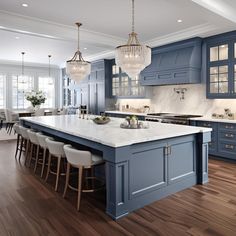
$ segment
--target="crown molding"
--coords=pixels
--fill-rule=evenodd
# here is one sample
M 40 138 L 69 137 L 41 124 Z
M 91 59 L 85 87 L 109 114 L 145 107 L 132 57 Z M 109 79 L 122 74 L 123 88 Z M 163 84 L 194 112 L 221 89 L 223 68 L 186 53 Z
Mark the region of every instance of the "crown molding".
M 21 15 L 5 11 L 0 10 L 0 30 L 4 30 L 23 34 L 52 39 L 66 41 L 77 41 L 77 27 L 70 26 L 48 21 L 43 20 L 36 18 Z M 88 43 L 92 43 L 98 46 L 106 46 L 115 47 L 115 46 L 123 43 L 126 39 L 121 38 L 110 35 L 88 30 L 82 28 L 80 29 L 81 35 L 81 41 Z
M 203 24 L 192 27 L 187 28 L 183 30 L 179 31 L 169 34 L 159 37 L 146 41 L 145 44 L 151 47 L 155 47 L 163 45 L 170 43 L 176 42 L 182 40 L 191 38 L 202 35 L 207 34 L 208 34 L 211 32 L 213 32 L 218 29 L 218 27 L 214 25 L 207 23 L 205 24 Z
M 208 10 L 213 12 L 230 21 L 234 23 L 236 23 L 236 21 L 235 8 L 225 1 L 219 0 L 207 0 L 209 1 L 203 0 L 190 0 L 193 2 L 207 9 Z
M 13 66 L 17 66 L 21 67 L 22 66 L 22 62 L 18 61 L 10 60 L 0 60 L 0 65 Z M 24 66 L 27 67 L 38 67 L 48 69 L 48 64 L 41 63 L 25 62 L 24 61 Z M 58 69 L 61 68 L 57 65 L 54 65 L 52 64 L 49 66 L 53 69 Z

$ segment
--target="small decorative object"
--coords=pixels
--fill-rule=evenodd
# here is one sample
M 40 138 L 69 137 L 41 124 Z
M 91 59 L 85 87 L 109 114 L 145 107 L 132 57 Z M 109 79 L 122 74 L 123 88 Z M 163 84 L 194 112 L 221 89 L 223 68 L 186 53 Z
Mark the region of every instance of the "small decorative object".
M 135 116 L 130 117 L 128 116 L 127 116 L 124 122 L 123 121 L 120 125 L 121 128 L 130 129 L 147 129 L 148 127 L 148 125 L 146 125 L 142 122 L 137 120 L 139 119 Z
M 132 78 L 134 78 L 139 75 L 141 71 L 151 63 L 151 48 L 145 45 L 140 44 L 137 37 L 137 33 L 135 33 L 134 24 L 134 0 L 132 0 L 132 31 L 129 35 L 129 38 L 127 44 L 123 45 L 117 47 L 115 51 L 115 57 L 116 65 L 118 66 Z
M 106 124 L 110 122 L 110 118 L 106 116 L 98 116 L 100 117 L 95 117 L 93 120 L 93 122 L 100 125 L 101 124 Z
M 90 74 L 91 70 L 91 63 L 83 59 L 82 54 L 80 51 L 80 47 L 79 42 L 80 41 L 79 34 L 79 29 L 82 24 L 80 23 L 76 23 L 76 24 L 78 28 L 78 46 L 77 50 L 74 55 L 72 59 L 68 60 L 66 63 L 66 72 L 69 77 L 77 83 L 81 82 L 84 78 Z
M 39 108 L 40 105 L 44 103 L 45 103 L 46 99 L 45 94 L 41 91 L 36 91 L 32 90 L 31 92 L 26 93 L 26 100 L 31 102 L 32 105 L 35 111 L 36 108 Z
M 228 113 L 228 119 L 233 120 L 235 119 L 235 114 L 233 113 Z

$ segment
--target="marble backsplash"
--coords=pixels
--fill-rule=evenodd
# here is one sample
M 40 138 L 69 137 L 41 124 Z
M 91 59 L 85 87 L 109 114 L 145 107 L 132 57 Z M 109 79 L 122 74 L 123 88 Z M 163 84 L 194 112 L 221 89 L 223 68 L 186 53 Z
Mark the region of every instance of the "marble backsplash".
M 164 86 L 154 87 L 153 92 L 153 96 L 151 100 L 151 105 L 153 109 L 157 112 L 169 112 L 191 114 L 197 114 L 206 116 L 210 117 L 212 113 L 216 113 L 223 114 L 224 112 L 224 108 L 230 108 L 231 112 L 236 113 L 236 99 L 206 99 L 206 84 L 197 84 L 195 85 L 184 85 Z M 185 93 L 185 98 L 181 100 L 181 95 L 176 93 L 173 88 L 186 88 L 187 90 Z
M 145 105 L 151 105 L 151 111 L 160 112 L 168 112 L 186 114 L 197 114 L 210 117 L 212 113 L 216 113 L 223 114 L 224 112 L 224 108 L 230 108 L 231 112 L 236 113 L 236 99 L 206 99 L 206 89 L 205 84 L 197 84 L 195 85 L 179 85 L 163 86 L 159 86 L 153 87 L 153 93 L 150 99 L 120 99 L 119 102 L 121 104 L 128 104 L 133 107 L 139 107 Z M 174 88 L 186 88 L 187 90 L 185 93 L 185 98 L 181 100 L 181 94 L 177 94 L 174 90 Z

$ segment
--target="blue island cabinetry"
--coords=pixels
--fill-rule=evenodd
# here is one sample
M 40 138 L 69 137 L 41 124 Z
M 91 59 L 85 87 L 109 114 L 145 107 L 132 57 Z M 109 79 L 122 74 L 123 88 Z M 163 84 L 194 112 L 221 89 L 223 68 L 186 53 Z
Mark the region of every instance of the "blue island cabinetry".
M 58 116 L 54 117 L 39 117 L 23 118 L 21 121 L 23 125 L 50 135 L 66 143 L 72 143 L 76 146 L 87 148 L 93 152 L 100 153 L 106 163 L 106 211 L 113 219 L 117 219 L 126 215 L 133 211 L 153 202 L 169 195 L 197 184 L 203 184 L 208 182 L 208 144 L 211 138 L 210 134 L 212 130 L 194 127 L 180 126 L 152 123 L 149 129 L 135 130 L 120 129 L 120 119 L 114 119 L 105 126 L 98 126 L 89 120 L 79 119 L 75 116 Z M 118 135 L 110 135 L 113 133 Z

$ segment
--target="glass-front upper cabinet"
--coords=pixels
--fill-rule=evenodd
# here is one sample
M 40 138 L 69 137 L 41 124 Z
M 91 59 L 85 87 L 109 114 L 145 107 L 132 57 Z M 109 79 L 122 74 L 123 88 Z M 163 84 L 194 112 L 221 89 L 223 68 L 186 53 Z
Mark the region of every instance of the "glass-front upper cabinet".
M 229 56 L 228 58 L 228 44 L 223 44 L 221 45 L 210 47 L 210 62 L 226 60 L 228 60 Z
M 142 86 L 141 87 L 139 75 L 134 78 L 130 78 L 126 73 L 121 70 L 121 68 L 114 64 L 112 66 L 112 91 L 112 96 L 119 97 L 124 97 L 129 98 L 135 97 L 140 98 L 144 98 L 146 94 L 144 93 L 146 92 L 144 86 Z
M 229 41 L 228 43 L 224 42 L 225 43 L 214 43 L 213 45 L 209 46 L 208 46 L 207 77 L 207 97 L 210 98 L 226 98 L 230 97 L 230 94 L 232 94 L 232 78 L 231 74 L 232 68 L 231 69 L 232 52 L 232 45 Z

